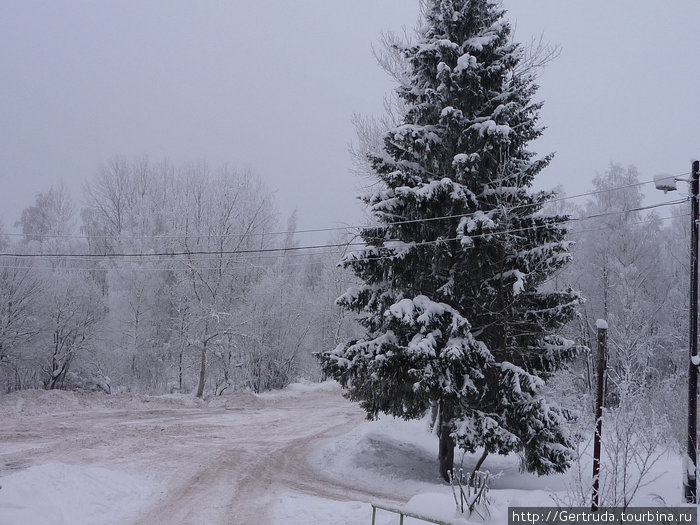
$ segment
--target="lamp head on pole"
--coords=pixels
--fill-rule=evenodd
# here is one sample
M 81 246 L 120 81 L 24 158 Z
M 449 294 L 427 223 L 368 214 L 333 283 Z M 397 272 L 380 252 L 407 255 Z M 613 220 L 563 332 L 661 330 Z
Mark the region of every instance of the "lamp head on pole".
M 653 179 L 656 189 L 664 191 L 664 193 L 677 190 L 676 179 L 674 175 L 662 174 L 658 174 L 660 175 L 655 175 Z

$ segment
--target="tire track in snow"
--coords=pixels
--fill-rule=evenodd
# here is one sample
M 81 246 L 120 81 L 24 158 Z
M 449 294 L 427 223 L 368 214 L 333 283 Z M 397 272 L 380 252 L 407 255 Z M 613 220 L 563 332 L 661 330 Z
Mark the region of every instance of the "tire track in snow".
M 94 465 L 148 475 L 163 487 L 165 491 L 157 502 L 143 511 L 134 522 L 140 524 L 224 524 L 267 525 L 271 523 L 274 508 L 284 493 L 295 492 L 341 501 L 381 501 L 398 503 L 393 495 L 371 492 L 318 471 L 309 462 L 310 455 L 332 439 L 342 436 L 365 420 L 362 410 L 342 398 L 339 391 L 319 391 L 261 396 L 235 395 L 197 407 L 177 407 L 154 398 L 140 406 L 105 408 L 80 407 L 81 412 L 54 412 L 37 416 L 11 415 L 0 430 L 0 443 L 12 443 L 5 454 L 0 446 L 0 474 L 52 461 L 81 465 Z

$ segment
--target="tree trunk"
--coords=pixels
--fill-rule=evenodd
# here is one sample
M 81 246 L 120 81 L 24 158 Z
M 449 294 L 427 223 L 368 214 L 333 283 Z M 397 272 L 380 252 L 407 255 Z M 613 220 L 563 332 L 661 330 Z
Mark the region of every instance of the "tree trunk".
M 178 365 L 178 391 L 179 393 L 183 393 L 183 357 L 184 349 L 181 347 L 179 354 Z
M 473 486 L 474 481 L 481 467 L 485 461 L 489 453 L 485 450 L 484 450 L 481 457 L 480 458 L 477 462 L 474 468 L 470 477 L 470 484 Z
M 201 355 L 201 362 L 200 369 L 199 380 L 196 397 L 202 398 L 204 389 L 205 382 L 206 362 L 206 342 L 202 348 Z
M 450 410 L 442 400 L 440 404 L 439 453 L 439 461 L 440 475 L 444 480 L 449 482 L 450 478 L 450 473 L 454 467 L 454 453 L 455 443 L 450 434 L 450 428 L 449 424 L 450 418 Z

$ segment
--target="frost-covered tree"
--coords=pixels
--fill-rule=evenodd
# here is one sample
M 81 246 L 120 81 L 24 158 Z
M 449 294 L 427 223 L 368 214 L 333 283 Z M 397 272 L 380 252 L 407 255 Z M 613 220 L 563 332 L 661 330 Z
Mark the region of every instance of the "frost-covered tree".
M 71 234 L 74 224 L 74 206 L 68 190 L 60 183 L 46 192 L 37 194 L 34 205 L 29 206 L 22 211 L 21 218 L 15 225 L 21 227 L 25 241 L 35 241 L 39 243 L 49 242 L 66 235 Z
M 337 300 L 342 305 L 359 313 L 367 335 L 319 355 L 324 371 L 348 387 L 348 397 L 361 402 L 371 418 L 382 412 L 405 418 L 420 418 L 433 403 L 440 407 L 440 471 L 445 478 L 452 467 L 455 443 L 463 450 L 505 454 L 516 450 L 522 454 L 524 469 L 542 474 L 566 469 L 570 460 L 570 442 L 564 427 L 565 413 L 545 398 L 545 380 L 578 351 L 576 345 L 556 333 L 572 317 L 581 297 L 570 289 L 557 289 L 546 281 L 570 259 L 564 216 L 548 215 L 541 210 L 552 194 L 531 192 L 532 179 L 549 163 L 551 156 L 537 158 L 527 145 L 543 133 L 537 122 L 540 103 L 533 101 L 536 90 L 533 73 L 522 67 L 524 49 L 511 41 L 511 29 L 498 2 L 491 0 L 425 0 L 424 23 L 416 41 L 402 49 L 410 68 L 409 81 L 397 89 L 406 109 L 402 122 L 385 134 L 383 150 L 369 158 L 379 183 L 364 198 L 378 224 L 360 232 L 367 246 L 342 260 L 366 284 L 349 290 Z
M 575 240 L 574 260 L 558 278 L 571 283 L 587 298 L 577 320 L 569 326 L 569 333 L 591 348 L 595 346 L 597 317 L 609 321 L 605 402 L 613 426 L 629 417 L 661 423 L 657 414 L 665 414 L 674 432 L 664 431 L 668 439 L 686 440 L 684 405 L 678 403 L 678 392 L 686 386 L 688 317 L 687 313 L 689 232 L 686 208 L 674 207 L 665 212 L 680 214 L 675 223 L 642 209 L 643 196 L 639 173 L 635 167 L 612 163 L 593 179 L 593 194 L 585 206 L 571 212 L 582 219 L 572 236 Z M 577 400 L 582 409 L 581 422 L 593 424 L 596 361 L 595 352 L 587 352 L 556 381 L 561 394 Z
M 27 351 L 40 330 L 36 312 L 43 298 L 43 282 L 29 264 L 18 258 L 2 258 L 2 266 L 0 271 L 0 388 L 6 391 L 34 386 L 36 382 L 36 371 L 31 369 L 34 355 Z
M 252 285 L 263 271 L 239 256 L 246 251 L 267 247 L 268 240 L 265 232 L 271 230 L 274 218 L 270 197 L 262 184 L 250 173 L 240 174 L 228 168 L 223 168 L 213 175 L 204 164 L 185 169 L 179 181 L 178 196 L 179 215 L 175 225 L 178 235 L 174 239 L 173 249 L 184 254 L 178 265 L 183 270 L 176 273 L 172 302 L 189 347 L 196 350 L 199 356 L 198 398 L 203 396 L 207 374 L 207 361 L 211 351 L 220 354 L 231 344 L 231 338 L 240 336 L 240 325 L 244 322 L 237 310 Z
M 34 327 L 34 337 L 24 341 L 25 360 L 35 371 L 38 367 L 42 385 L 47 388 L 80 388 L 99 384 L 93 366 L 97 326 L 104 313 L 103 298 L 90 274 L 84 270 L 85 261 L 51 257 L 45 262 L 34 264 L 23 262 L 23 279 L 11 285 L 7 292 L 16 298 L 15 285 L 20 289 L 32 289 L 38 295 L 31 309 L 27 301 L 8 301 L 11 313 L 6 318 L 15 321 L 13 327 Z M 22 253 L 44 254 L 49 253 L 82 253 L 85 249 L 84 243 L 70 236 L 74 224 L 75 210 L 69 192 L 60 184 L 44 193 L 38 193 L 34 204 L 24 209 L 17 224 L 22 228 L 23 237 L 18 246 Z M 10 331 L 16 337 L 18 332 Z
M 595 193 L 585 209 L 585 215 L 590 217 L 577 240 L 576 253 L 581 254 L 566 271 L 579 290 L 585 293 L 587 300 L 582 312 L 589 326 L 582 326 L 582 337 L 594 338 L 593 319 L 602 317 L 609 321 L 607 402 L 613 404 L 623 395 L 636 397 L 649 388 L 659 386 L 661 377 L 670 371 L 671 346 L 683 346 L 671 340 L 675 321 L 671 316 L 674 293 L 673 279 L 669 273 L 673 265 L 664 251 L 659 249 L 667 232 L 663 232 L 661 219 L 653 213 L 645 215 L 640 210 L 643 198 L 637 170 L 634 166 L 625 167 L 611 163 L 607 170 L 593 180 Z
M 169 307 L 169 296 L 174 278 L 165 263 L 154 263 L 154 257 L 130 258 L 127 263 L 119 259 L 98 259 L 91 272 L 95 281 L 101 285 L 108 310 L 100 340 L 100 358 L 117 388 L 134 388 L 143 391 L 161 392 L 174 387 L 173 374 L 175 368 L 171 354 L 182 346 L 175 336 L 178 326 Z M 152 163 L 146 158 L 127 159 L 122 157 L 113 157 L 100 167 L 93 177 L 84 187 L 85 206 L 81 211 L 82 231 L 86 234 L 90 253 L 97 255 L 108 253 L 161 253 L 171 251 L 174 217 L 179 215 L 172 205 L 177 196 L 176 168 L 166 161 Z M 181 371 L 183 362 L 181 353 L 178 365 Z
M 43 323 L 40 336 L 43 379 L 46 389 L 83 388 L 89 383 L 96 386 L 103 382 L 95 377 L 91 366 L 97 335 L 96 329 L 99 321 L 104 314 L 104 307 L 98 286 L 84 272 L 58 268 L 45 278 L 52 281 L 51 285 L 47 285 L 41 311 Z M 107 390 L 106 386 L 98 387 Z

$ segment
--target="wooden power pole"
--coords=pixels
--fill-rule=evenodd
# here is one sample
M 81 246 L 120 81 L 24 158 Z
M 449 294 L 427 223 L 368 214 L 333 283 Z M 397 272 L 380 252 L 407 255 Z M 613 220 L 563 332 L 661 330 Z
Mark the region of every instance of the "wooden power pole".
M 697 369 L 698 359 L 698 232 L 699 208 L 698 197 L 700 193 L 700 164 L 697 160 L 692 162 L 691 181 L 691 258 L 689 339 L 688 390 L 687 456 L 685 464 L 683 484 L 685 501 L 693 504 L 697 504 L 697 415 L 698 373 Z
M 599 503 L 599 482 L 601 451 L 602 412 L 604 397 L 604 388 L 606 368 L 607 322 L 600 319 L 596 321 L 597 331 L 597 344 L 598 348 L 597 361 L 597 386 L 595 422 L 596 428 L 594 438 L 593 465 L 593 486 L 591 510 L 597 512 Z

